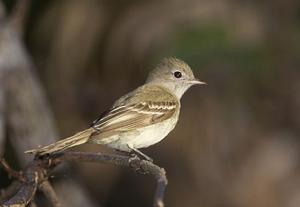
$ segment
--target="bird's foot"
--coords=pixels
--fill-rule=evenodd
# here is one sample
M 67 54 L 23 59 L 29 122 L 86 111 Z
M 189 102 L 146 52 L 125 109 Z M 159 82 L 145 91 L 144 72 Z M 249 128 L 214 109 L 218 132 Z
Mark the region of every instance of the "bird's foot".
M 129 162 L 129 166 L 134 169 L 137 173 L 144 174 L 148 174 L 149 172 L 144 169 L 141 163 L 142 161 L 143 163 L 144 159 L 141 159 L 138 155 L 134 153 L 130 153 L 130 157 L 131 156 L 128 161 Z

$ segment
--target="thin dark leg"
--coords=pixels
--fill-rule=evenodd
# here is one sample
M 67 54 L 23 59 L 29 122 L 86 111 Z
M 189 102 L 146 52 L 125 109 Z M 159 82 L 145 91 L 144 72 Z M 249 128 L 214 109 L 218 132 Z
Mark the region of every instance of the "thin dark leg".
M 132 150 L 131 153 L 133 152 L 138 155 L 147 160 L 148 161 L 153 162 L 153 159 L 140 151 L 140 150 L 134 148 L 128 145 L 128 148 Z

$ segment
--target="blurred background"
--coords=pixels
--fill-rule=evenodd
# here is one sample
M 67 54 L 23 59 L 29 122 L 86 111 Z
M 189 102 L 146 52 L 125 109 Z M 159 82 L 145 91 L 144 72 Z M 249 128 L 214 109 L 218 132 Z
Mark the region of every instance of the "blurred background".
M 186 93 L 182 100 L 181 116 L 177 127 L 162 142 L 142 151 L 154 159 L 156 163 L 166 169 L 169 182 L 165 198 L 166 206 L 173 207 L 296 207 L 300 206 L 300 69 L 300 2 L 295 0 L 143 0 L 114 0 L 33 0 L 30 6 L 24 32 L 24 44 L 35 66 L 35 71 L 44 91 L 60 137 L 68 136 L 85 128 L 119 97 L 144 83 L 147 74 L 162 58 L 172 56 L 185 60 L 192 68 L 199 79 L 208 83 L 208 86 L 194 87 Z M 116 207 L 121 206 L 151 206 L 155 185 L 153 179 L 149 176 L 138 175 L 129 170 L 105 165 L 75 163 L 70 170 L 61 172 L 51 180 L 55 183 L 74 175 L 96 206 Z M 73 150 L 111 152 L 111 150 L 100 146 L 84 145 Z M 3 2 L 8 13 L 12 12 L 17 1 L 7 0 Z M 13 147 L 6 143 L 6 157 L 12 161 L 14 154 Z M 9 183 L 7 175 L 1 171 L 0 178 L 3 185 Z

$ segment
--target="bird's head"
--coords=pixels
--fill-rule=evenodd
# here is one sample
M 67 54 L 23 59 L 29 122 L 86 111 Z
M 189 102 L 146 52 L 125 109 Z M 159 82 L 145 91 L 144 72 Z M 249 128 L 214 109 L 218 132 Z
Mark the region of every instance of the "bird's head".
M 192 85 L 201 84 L 207 84 L 195 78 L 193 72 L 189 66 L 188 64 L 181 60 L 176 58 L 166 58 L 161 61 L 161 62 L 149 75 L 147 81 L 147 83 L 160 85 L 170 90 L 171 91 L 180 99 L 187 89 L 191 87 Z

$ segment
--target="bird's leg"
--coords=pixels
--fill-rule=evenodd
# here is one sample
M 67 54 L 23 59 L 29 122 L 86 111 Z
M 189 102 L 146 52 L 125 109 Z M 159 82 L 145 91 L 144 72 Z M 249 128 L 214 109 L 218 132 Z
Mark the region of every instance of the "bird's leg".
M 153 159 L 148 156 L 140 151 L 140 150 L 134 148 L 130 145 L 127 145 L 128 148 L 132 150 L 131 153 L 133 152 L 135 154 L 139 155 L 146 160 L 150 162 L 153 162 Z

